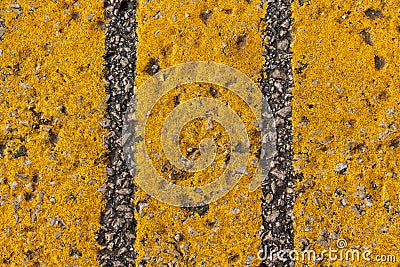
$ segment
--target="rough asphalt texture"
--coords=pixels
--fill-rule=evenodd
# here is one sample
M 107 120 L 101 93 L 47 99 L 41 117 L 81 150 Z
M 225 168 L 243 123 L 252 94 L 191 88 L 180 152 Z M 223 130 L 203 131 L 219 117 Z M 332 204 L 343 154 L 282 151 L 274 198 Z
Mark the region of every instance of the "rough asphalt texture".
M 262 207 L 263 213 L 263 227 L 262 240 L 264 251 L 268 256 L 264 262 L 264 266 L 272 266 L 276 267 L 285 266 L 294 266 L 294 262 L 288 261 L 283 262 L 278 259 L 276 253 L 270 259 L 271 251 L 288 250 L 294 249 L 293 214 L 293 209 L 295 198 L 294 192 L 295 178 L 293 174 L 292 159 L 293 161 L 292 142 L 292 113 L 291 109 L 292 89 L 294 83 L 291 66 L 292 58 L 290 45 L 292 41 L 291 30 L 292 23 L 291 12 L 292 0 L 265 0 L 268 4 L 267 13 L 265 19 L 268 25 L 266 31 L 263 35 L 264 45 L 265 49 L 264 54 L 266 61 L 263 70 L 263 77 L 261 80 L 263 94 L 268 97 L 268 101 L 275 118 L 277 133 L 277 155 L 273 161 L 273 165 L 267 179 L 262 186 L 264 198 Z
M 135 253 L 133 247 L 135 239 L 135 227 L 133 197 L 136 189 L 123 157 L 122 147 L 120 142 L 124 112 L 133 95 L 134 74 L 136 57 L 136 6 L 135 1 L 115 0 L 107 0 L 105 4 L 105 15 L 108 20 L 106 35 L 106 52 L 105 57 L 107 70 L 106 77 L 108 83 L 107 92 L 109 96 L 107 114 L 109 132 L 106 143 L 109 152 L 109 164 L 107 169 L 108 179 L 105 195 L 107 202 L 101 221 L 101 229 L 98 234 L 98 242 L 106 247 L 99 252 L 99 258 L 102 266 L 134 266 Z M 265 50 L 264 55 L 266 60 L 263 70 L 263 77 L 260 81 L 263 89 L 263 94 L 269 97 L 269 104 L 276 120 L 277 134 L 277 147 L 278 153 L 274 160 L 273 166 L 267 180 L 263 184 L 263 227 L 262 242 L 264 248 L 270 250 L 293 249 L 293 208 L 295 196 L 293 192 L 294 182 L 293 169 L 291 163 L 293 158 L 292 147 L 291 105 L 293 81 L 291 66 L 291 52 L 290 47 L 291 39 L 291 0 L 269 0 L 267 13 L 265 19 L 268 24 L 267 30 L 263 35 Z M 293 261 L 281 262 L 276 256 L 265 261 L 263 266 L 294 266 Z
M 105 57 L 107 70 L 105 76 L 108 84 L 106 91 L 109 96 L 107 114 L 109 133 L 107 137 L 106 145 L 109 151 L 109 164 L 107 170 L 108 180 L 105 195 L 107 203 L 101 218 L 101 228 L 98 234 L 98 242 L 105 248 L 98 252 L 101 266 L 134 266 L 135 253 L 133 247 L 135 239 L 135 225 L 133 199 L 136 188 L 123 158 L 123 153 L 121 145 L 121 136 L 124 113 L 133 94 L 134 75 L 136 56 L 136 5 L 134 1 L 107 0 L 105 4 L 105 15 L 108 20 L 106 34 L 106 52 Z

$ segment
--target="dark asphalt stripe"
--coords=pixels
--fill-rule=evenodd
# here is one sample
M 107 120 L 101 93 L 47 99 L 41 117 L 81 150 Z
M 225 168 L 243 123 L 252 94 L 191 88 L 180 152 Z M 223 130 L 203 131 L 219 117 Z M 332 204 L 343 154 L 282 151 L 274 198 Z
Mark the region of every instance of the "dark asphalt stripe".
M 262 239 L 264 254 L 268 256 L 264 262 L 265 266 L 293 266 L 294 262 L 287 261 L 283 262 L 276 257 L 270 258 L 272 250 L 276 251 L 294 248 L 293 215 L 293 209 L 295 198 L 293 191 L 295 179 L 293 172 L 292 159 L 293 161 L 292 140 L 292 118 L 291 106 L 293 82 L 292 67 L 291 69 L 292 59 L 290 45 L 292 41 L 291 32 L 292 21 L 291 14 L 291 0 L 273 0 L 268 2 L 267 14 L 265 20 L 268 23 L 267 30 L 263 35 L 265 51 L 265 57 L 266 61 L 263 72 L 263 77 L 261 81 L 264 95 L 268 96 L 268 101 L 276 120 L 277 138 L 277 154 L 267 180 L 263 184 L 263 192 L 264 196 L 262 208 L 263 210 L 263 228 Z
M 106 91 L 109 97 L 108 101 L 107 116 L 109 133 L 106 138 L 106 145 L 109 151 L 109 164 L 107 169 L 108 181 L 104 193 L 107 202 L 101 217 L 101 228 L 97 235 L 99 244 L 105 247 L 98 252 L 101 266 L 134 266 L 135 253 L 133 248 L 136 223 L 134 216 L 133 196 L 136 189 L 133 180 L 123 159 L 122 148 L 120 142 L 123 119 L 127 106 L 133 95 L 134 74 L 136 59 L 136 24 L 135 20 L 136 12 L 136 6 L 135 1 L 117 0 L 107 0 L 105 4 L 105 15 L 108 20 L 106 28 L 106 50 L 105 54 L 106 66 L 105 77 L 108 83 Z

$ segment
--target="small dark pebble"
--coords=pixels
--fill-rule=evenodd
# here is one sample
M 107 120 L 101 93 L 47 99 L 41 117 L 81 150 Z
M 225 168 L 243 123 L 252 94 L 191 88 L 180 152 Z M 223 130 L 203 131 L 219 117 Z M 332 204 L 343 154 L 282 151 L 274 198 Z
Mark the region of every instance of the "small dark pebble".
M 246 34 L 245 34 L 238 36 L 236 43 L 237 47 L 239 48 L 245 45 L 246 43 Z
M 395 148 L 399 147 L 400 143 L 400 138 L 395 139 L 391 140 L 390 147 Z
M 357 121 L 354 119 L 350 119 L 347 123 L 347 124 L 349 127 L 353 127 Z
M 255 155 L 257 159 L 260 159 L 262 150 L 261 146 L 257 151 Z
M 163 166 L 161 170 L 162 173 L 164 173 L 168 171 L 169 170 L 167 166 Z
M 228 153 L 225 160 L 225 163 L 228 163 L 230 161 L 231 155 L 232 154 Z
M 364 29 L 360 34 L 361 36 L 367 44 L 372 46 L 374 43 L 371 37 L 371 35 L 368 31 L 368 29 Z
M 80 17 L 80 13 L 75 11 L 75 12 L 72 13 L 72 19 L 74 20 L 78 20 Z
M 400 26 L 397 26 L 397 31 L 400 32 Z
M 306 117 L 306 116 L 302 116 L 301 119 L 302 122 L 307 123 L 311 121 Z
M 4 157 L 4 151 L 6 147 L 6 145 L 4 144 L 0 144 L 0 157 Z
M 376 182 L 371 182 L 371 187 L 374 191 L 375 190 L 380 186 L 375 183 Z
M 232 9 L 224 9 L 223 11 L 227 14 L 232 14 Z
M 388 92 L 386 91 L 381 91 L 383 92 L 379 92 L 376 96 L 377 100 L 385 100 L 389 98 L 390 96 Z
M 56 144 L 58 140 L 58 135 L 54 133 L 51 131 L 49 133 L 50 137 L 49 139 L 51 144 L 53 145 L 57 145 Z
M 35 257 L 36 256 L 34 252 L 30 250 L 27 250 L 27 252 L 25 252 L 25 254 L 28 260 L 33 260 Z
M 299 67 L 294 69 L 295 73 L 297 74 L 301 74 L 303 73 L 303 69 L 304 70 L 308 67 L 308 63 L 304 63 L 300 61 L 298 61 L 297 64 Z
M 230 263 L 237 262 L 239 259 L 239 255 L 235 254 L 236 255 L 229 255 L 228 258 L 228 263 Z
M 146 70 L 145 70 L 149 75 L 153 75 L 159 72 L 161 68 L 160 69 L 159 63 L 157 59 L 152 58 L 149 62 L 146 67 Z
M 96 23 L 99 28 L 103 30 L 105 29 L 105 22 L 101 20 L 98 20 Z
M 174 98 L 174 105 L 177 106 L 180 104 L 180 95 L 176 95 Z
M 380 70 L 385 66 L 386 62 L 386 60 L 382 57 L 380 57 L 376 55 L 375 56 L 374 58 L 375 64 L 376 69 Z
M 202 216 L 209 210 L 209 206 L 207 203 L 206 205 L 195 207 L 189 207 L 188 209 L 193 212 L 196 213 L 197 213 L 201 216 Z
M 67 111 L 65 106 L 61 106 L 60 110 L 62 112 L 60 113 L 67 114 Z
M 172 180 L 176 181 L 177 180 L 182 180 L 186 179 L 185 175 L 180 172 L 181 171 L 176 171 L 174 170 L 171 174 L 171 176 L 170 176 Z
M 215 97 L 218 95 L 218 91 L 213 87 L 210 87 L 210 91 L 209 91 L 212 96 Z
M 31 193 L 28 192 L 24 194 L 24 199 L 27 201 L 29 201 L 35 197 L 35 195 Z
M 208 220 L 207 219 L 206 223 L 208 227 L 213 228 L 215 226 L 216 222 L 217 221 L 212 221 L 212 222 Z
M 354 145 L 349 149 L 352 151 L 360 151 L 364 149 L 365 148 L 365 144 L 363 143 L 359 143 Z
M 348 168 L 346 167 L 337 171 L 335 172 L 340 175 L 344 175 L 348 173 L 347 172 Z
M 13 156 L 15 158 L 21 157 L 22 156 L 26 156 L 27 154 L 27 150 L 25 146 L 23 145 L 21 146 L 20 146 L 18 150 L 17 150 Z
M 378 18 L 384 18 L 384 16 L 381 10 L 379 10 L 367 9 L 365 12 L 366 15 L 373 20 L 377 19 Z
M 78 255 L 79 257 L 82 256 L 82 252 L 81 252 L 77 249 L 76 248 L 72 248 L 70 252 L 70 256 Z
M 336 196 L 343 197 L 344 195 L 341 188 L 336 188 L 335 192 L 334 193 Z
M 203 23 L 207 24 L 205 23 L 210 19 L 212 15 L 212 11 L 211 10 L 207 10 L 205 11 L 200 14 L 200 18 L 202 19 Z

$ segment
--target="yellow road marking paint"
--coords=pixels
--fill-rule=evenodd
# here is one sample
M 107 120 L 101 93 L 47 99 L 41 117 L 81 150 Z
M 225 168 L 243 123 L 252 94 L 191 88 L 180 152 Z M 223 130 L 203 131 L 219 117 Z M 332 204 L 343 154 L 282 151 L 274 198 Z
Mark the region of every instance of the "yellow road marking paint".
M 139 1 L 137 14 L 139 43 L 138 47 L 136 87 L 140 86 L 160 69 L 191 61 L 212 61 L 225 64 L 238 69 L 256 82 L 263 64 L 261 32 L 265 27 L 261 20 L 267 10 L 256 1 L 174 1 L 158 1 Z M 252 260 L 251 266 L 256 266 L 257 262 L 256 256 L 261 243 L 258 237 L 261 227 L 261 189 L 249 194 L 250 177 L 245 176 L 228 195 L 208 206 L 193 208 L 182 208 L 170 206 L 152 198 L 139 188 L 135 196 L 135 203 L 137 207 L 137 241 L 135 245 L 138 266 L 162 266 L 167 263 L 182 266 L 246 266 L 246 260 Z M 163 174 L 164 178 L 177 184 L 196 186 L 207 184 L 214 180 L 220 172 L 228 153 L 226 147 L 229 137 L 221 124 L 200 119 L 194 120 L 187 124 L 181 131 L 180 149 L 187 152 L 187 156 L 196 159 L 200 156 L 196 149 L 203 138 L 215 138 L 217 144 L 216 169 L 206 169 L 197 173 L 181 172 L 169 164 L 163 152 L 159 136 L 166 116 L 176 106 L 185 101 L 199 96 L 218 99 L 229 103 L 231 109 L 241 111 L 241 116 L 249 131 L 251 113 L 244 108 L 240 99 L 222 87 L 203 83 L 192 85 L 184 85 L 170 91 L 160 99 L 150 117 L 152 131 L 146 131 L 147 149 L 155 167 Z M 248 172 L 254 171 L 250 165 Z
M 294 9 L 294 54 L 293 65 L 295 80 L 293 107 L 293 117 L 295 165 L 296 171 L 303 174 L 304 178 L 298 182 L 297 189 L 298 196 L 295 207 L 295 248 L 314 250 L 318 253 L 325 249 L 338 249 L 336 242 L 338 238 L 346 240 L 348 249 L 353 248 L 363 251 L 371 250 L 371 260 L 377 255 L 396 255 L 399 262 L 399 226 L 400 196 L 399 167 L 400 159 L 399 152 L 400 62 L 399 1 L 375 1 L 305 1 L 302 7 L 295 0 Z M 354 266 L 387 266 L 379 263 L 353 261 Z M 326 260 L 321 263 L 333 266 L 343 266 L 345 262 L 337 260 L 332 262 Z M 299 260 L 297 265 L 301 267 L 304 262 L 312 266 L 312 262 Z
M 274 152 L 275 140 L 275 131 L 273 119 L 265 118 L 261 127 L 262 114 L 269 111 L 263 104 L 262 92 L 246 75 L 226 65 L 213 62 L 198 61 L 180 64 L 159 72 L 135 90 L 135 102 L 131 104 L 140 108 L 129 111 L 124 124 L 123 134 L 124 152 L 127 159 L 135 157 L 135 162 L 128 161 L 134 170 L 138 164 L 135 182 L 150 195 L 170 205 L 185 207 L 194 207 L 212 203 L 228 193 L 237 183 L 245 172 L 250 158 L 253 165 L 249 169 L 254 169 L 249 187 L 250 193 L 261 186 L 263 168 L 266 173 Z M 174 105 L 167 110 L 163 107 L 168 101 L 161 106 L 155 105 L 170 91 L 179 86 L 185 86 L 195 83 L 209 83 L 218 88 L 224 88 L 225 99 L 215 99 L 211 97 L 193 96 L 187 99 L 176 94 L 171 101 Z M 187 154 L 181 154 L 180 143 L 181 130 L 192 128 L 192 134 L 186 131 L 186 140 L 197 148 L 186 147 Z M 213 175 L 216 171 L 220 172 L 215 180 L 207 184 L 198 183 L 198 179 Z M 261 136 L 269 136 L 263 139 L 263 155 L 266 162 L 259 162 L 257 153 L 261 146 Z M 216 145 L 222 132 L 226 132 L 229 138 L 222 144 Z M 178 173 L 182 176 L 175 183 L 167 181 Z M 199 145 L 194 143 L 199 135 L 201 129 L 204 136 Z M 215 122 L 218 126 L 217 136 L 210 135 Z M 223 156 L 214 161 L 218 148 Z M 206 122 L 207 130 L 197 123 L 202 120 Z M 229 105 L 229 97 L 235 99 L 234 105 Z M 196 127 L 187 126 L 193 121 L 197 122 Z M 186 181 L 186 185 L 175 184 Z M 132 146 L 132 137 L 136 140 Z M 181 102 L 176 102 L 177 96 Z M 162 120 L 163 125 L 159 125 Z
M 104 32 L 101 28 L 103 17 L 103 1 L 0 1 L 0 28 L 3 33 L 0 42 L 0 148 L 0 229 L 0 265 L 26 266 L 98 266 L 96 255 L 98 248 L 94 234 L 98 230 L 101 209 L 103 205 L 98 187 L 103 183 L 105 165 L 101 156 L 104 152 L 102 136 L 105 132 L 99 124 L 103 119 L 104 98 L 105 94 L 102 79 Z

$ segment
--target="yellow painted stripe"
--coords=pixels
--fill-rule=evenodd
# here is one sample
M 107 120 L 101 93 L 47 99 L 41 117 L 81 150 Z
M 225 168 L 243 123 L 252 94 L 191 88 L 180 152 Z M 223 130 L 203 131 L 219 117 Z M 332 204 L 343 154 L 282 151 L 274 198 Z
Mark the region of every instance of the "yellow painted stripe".
M 296 171 L 303 174 L 303 178 L 297 185 L 298 196 L 295 207 L 295 248 L 314 250 L 318 253 L 325 249 L 338 249 L 336 243 L 339 238 L 347 241 L 347 249 L 354 248 L 363 251 L 371 250 L 370 258 L 374 260 L 377 255 L 395 255 L 400 262 L 399 238 L 400 186 L 399 177 L 400 149 L 399 145 L 400 137 L 399 127 L 400 115 L 400 54 L 400 1 L 338 1 L 294 1 L 294 54 L 293 65 L 295 80 L 293 107 L 293 117 L 295 165 Z M 366 262 L 351 262 L 356 266 L 395 266 L 391 263 Z M 317 265 L 344 266 L 345 262 L 339 260 L 330 262 L 326 260 Z M 296 266 L 302 266 L 305 261 L 299 260 Z M 304 2 L 303 7 L 297 2 Z M 308 261 L 309 266 L 314 265 Z
M 190 61 L 212 61 L 225 64 L 240 70 L 256 82 L 263 64 L 261 31 L 266 27 L 261 21 L 266 11 L 266 7 L 261 7 L 258 1 L 233 0 L 227 1 L 148 1 L 140 0 L 137 13 L 139 43 L 137 53 L 136 86 L 138 87 L 160 68 L 162 69 Z M 170 206 L 150 197 L 141 188 L 136 192 L 135 203 L 138 207 L 137 222 L 137 241 L 135 245 L 138 266 L 145 263 L 149 266 L 159 266 L 175 263 L 179 266 L 245 266 L 247 257 L 255 258 L 261 243 L 258 237 L 261 227 L 261 189 L 249 194 L 250 177 L 244 177 L 240 182 L 228 195 L 206 207 L 189 209 Z M 217 167 L 192 174 L 181 172 L 168 163 L 162 148 L 159 135 L 165 118 L 177 104 L 200 95 L 228 102 L 233 110 L 242 112 L 241 117 L 245 122 L 249 113 L 240 99 L 223 88 L 206 84 L 180 86 L 163 96 L 155 107 L 146 127 L 146 133 L 147 149 L 155 167 L 168 180 L 180 185 L 191 186 L 208 184 L 222 172 L 219 168 L 225 162 L 228 137 L 222 126 L 214 122 L 212 130 L 207 130 L 207 122 L 200 119 L 191 122 L 182 129 L 180 149 L 195 158 L 196 154 L 192 153 L 202 139 L 208 137 L 215 138 L 219 146 L 215 160 Z M 251 264 L 255 266 L 258 260 L 254 259 Z M 246 126 L 251 127 L 249 118 Z
M 0 2 L 0 32 L 5 32 L 0 41 L 0 148 L 0 266 L 98 266 L 96 255 L 98 248 L 95 237 L 103 204 L 98 189 L 103 182 L 105 165 L 101 156 L 104 152 L 102 136 L 106 131 L 98 124 L 103 119 L 105 94 L 102 79 L 104 32 L 101 28 L 103 17 L 103 1 L 9 1 Z

